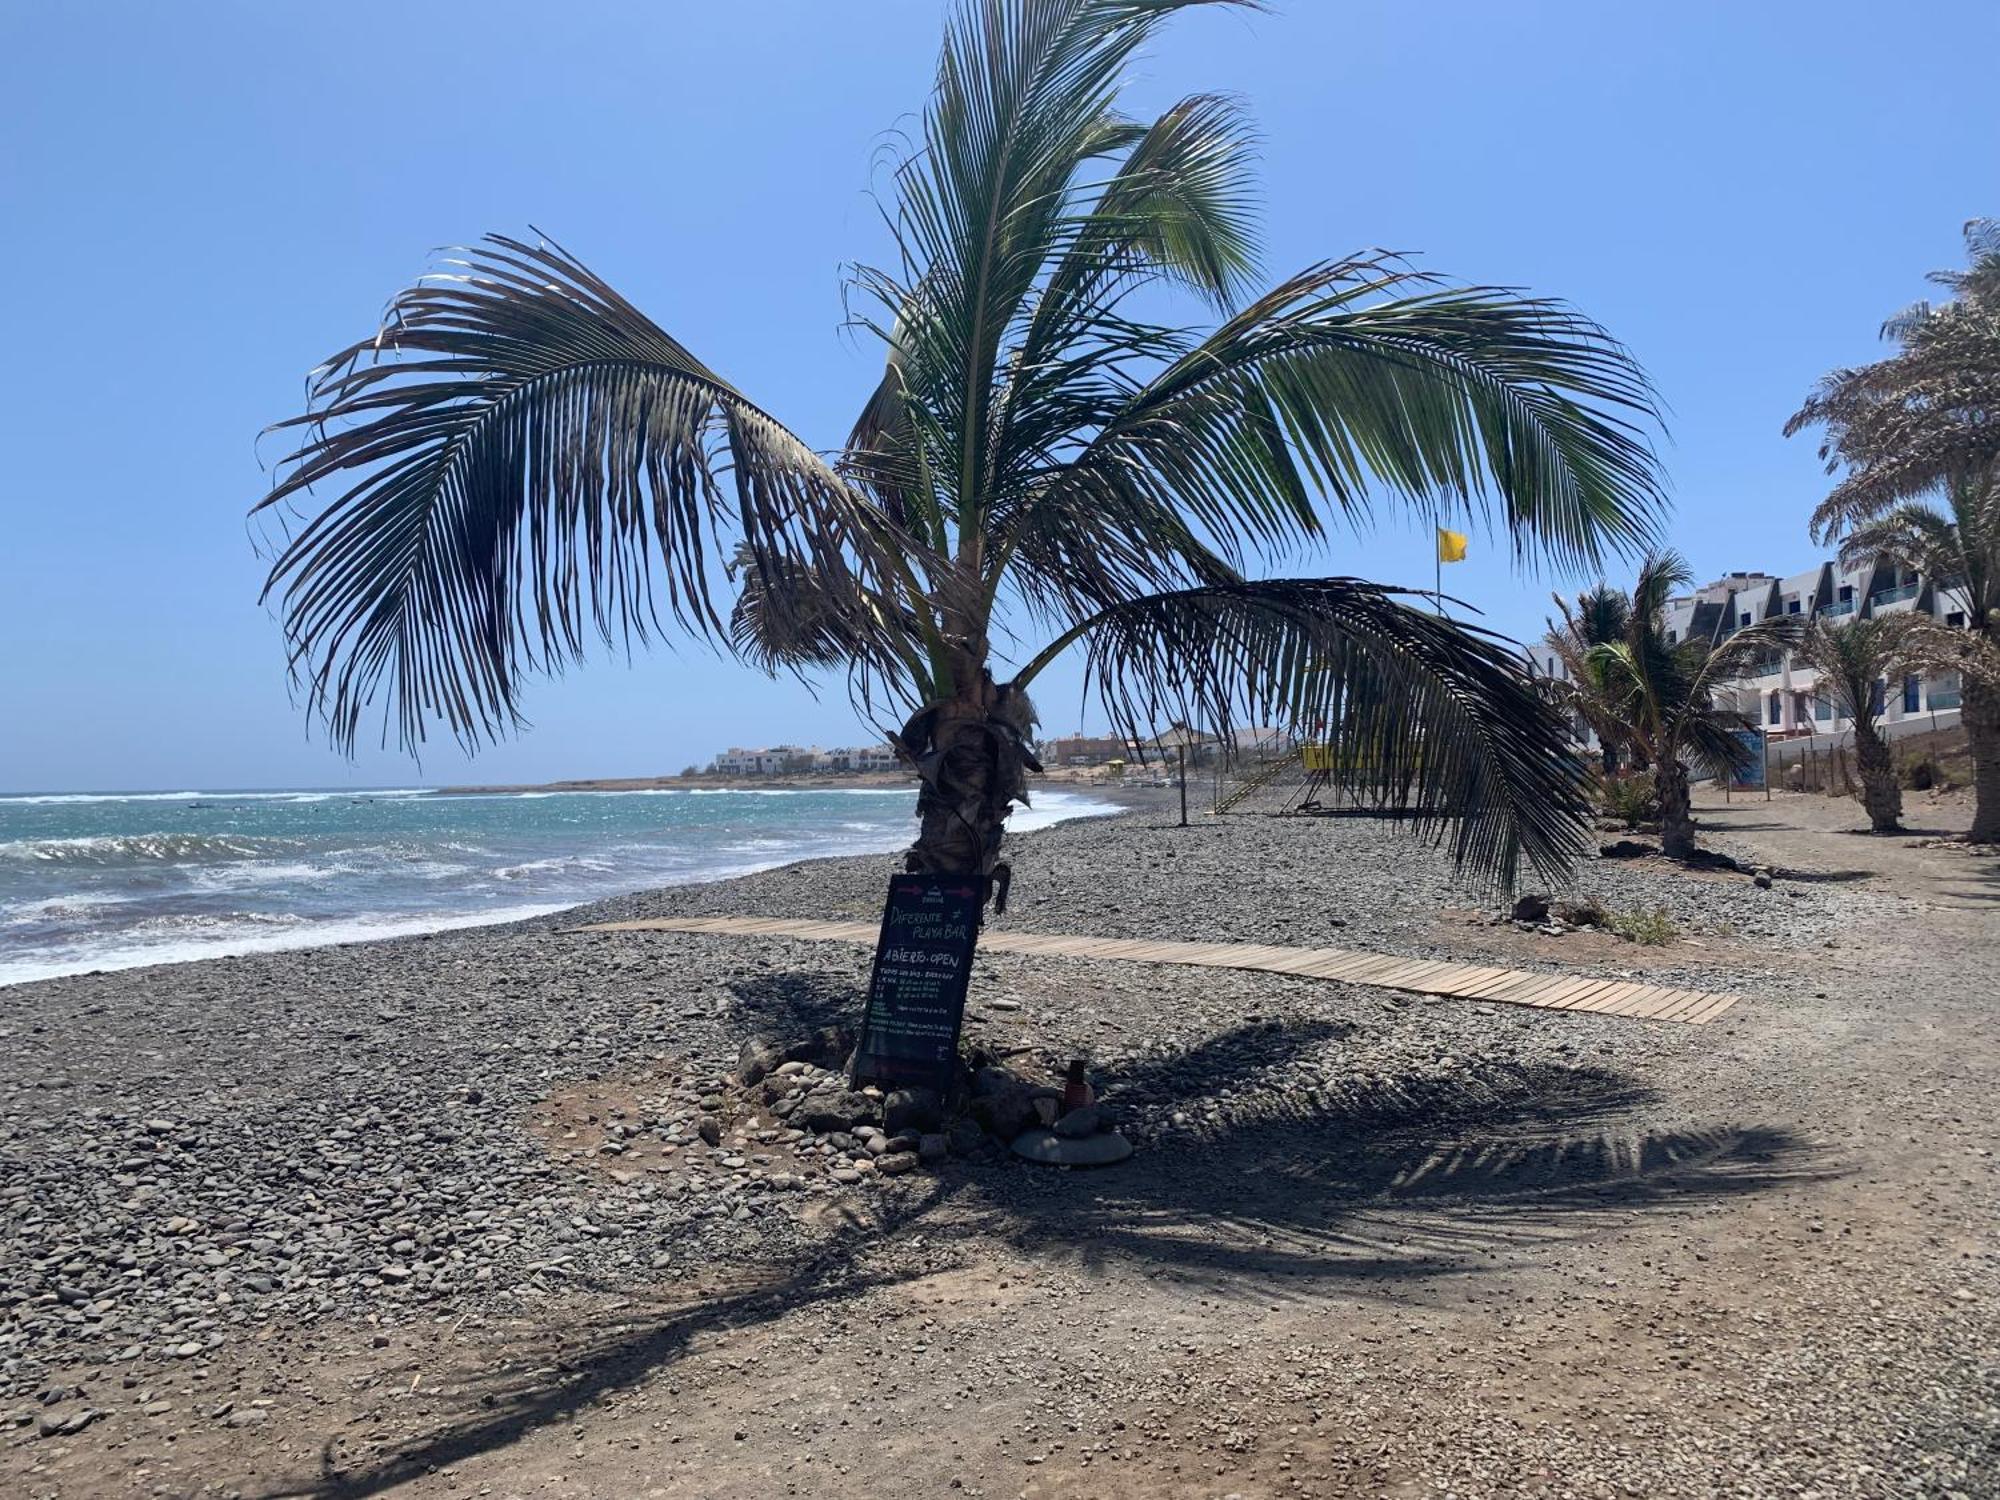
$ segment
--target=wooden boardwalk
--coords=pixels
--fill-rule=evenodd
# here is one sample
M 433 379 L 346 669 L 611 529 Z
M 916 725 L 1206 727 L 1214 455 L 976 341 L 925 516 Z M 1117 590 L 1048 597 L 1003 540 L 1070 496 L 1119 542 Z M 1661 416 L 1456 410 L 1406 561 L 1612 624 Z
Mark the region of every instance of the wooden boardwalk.
M 979 936 L 980 951 L 1051 955 L 1074 958 L 1212 966 L 1338 980 L 1370 986 L 1489 1002 L 1698 1024 L 1715 1020 L 1737 1002 L 1735 995 L 1673 988 L 1619 979 L 1502 969 L 1455 962 L 1427 961 L 1343 949 L 1068 936 L 988 929 Z M 840 941 L 872 946 L 879 936 L 876 923 L 786 918 L 716 916 L 591 924 L 572 932 L 667 932 Z

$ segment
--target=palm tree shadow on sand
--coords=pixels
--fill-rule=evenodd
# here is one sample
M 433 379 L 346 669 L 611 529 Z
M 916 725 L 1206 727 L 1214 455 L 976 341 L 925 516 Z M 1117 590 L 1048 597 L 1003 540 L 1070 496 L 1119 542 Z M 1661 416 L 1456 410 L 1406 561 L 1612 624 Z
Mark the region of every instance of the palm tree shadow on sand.
M 1252 1103 L 1144 1148 L 1126 1165 L 1097 1172 L 1050 1171 L 1001 1155 L 893 1186 L 868 1217 L 851 1216 L 814 1252 L 785 1262 L 746 1266 L 726 1289 L 653 1301 L 620 1287 L 615 1309 L 597 1318 L 555 1318 L 439 1380 L 462 1393 L 432 1431 L 385 1456 L 354 1463 L 328 1438 L 316 1476 L 265 1496 L 366 1497 L 431 1470 L 504 1448 L 533 1431 L 572 1421 L 604 1397 L 673 1367 L 696 1337 L 776 1323 L 802 1308 L 837 1304 L 929 1273 L 939 1256 L 986 1243 L 1107 1275 L 1122 1268 L 1194 1280 L 1225 1295 L 1377 1295 L 1424 1277 L 1482 1274 L 1546 1244 L 1618 1231 L 1642 1215 L 1674 1214 L 1828 1175 L 1813 1149 L 1783 1128 L 1719 1123 L 1667 1126 L 1646 1123 L 1662 1106 L 1656 1092 L 1613 1070 L 1533 1064 L 1478 1067 L 1443 1077 L 1379 1077 L 1314 1084 L 1309 1091 Z M 1193 1051 L 1107 1077 L 1107 1097 L 1159 1094 L 1248 1076 L 1345 1034 L 1345 1023 L 1245 1026 Z M 921 1233 L 930 1261 L 915 1265 L 907 1247 Z
M 1669 1212 L 1823 1175 L 1814 1152 L 1787 1130 L 1739 1123 L 1662 1123 L 1659 1095 L 1625 1075 L 1602 1068 L 1488 1062 L 1442 1076 L 1350 1078 L 1260 1100 L 1143 1153 L 1116 1172 L 1057 1174 L 1028 1179 L 1039 1191 L 1008 1193 L 1009 1179 L 973 1188 L 992 1204 L 986 1229 L 1024 1248 L 1097 1266 L 1126 1261 L 1202 1282 L 1218 1292 L 1271 1296 L 1278 1277 L 1302 1293 L 1333 1281 L 1362 1296 L 1375 1284 L 1492 1268 L 1495 1255 L 1617 1230 L 1642 1213 Z M 1171 1098 L 1177 1084 L 1245 1071 L 1235 1054 L 1253 1049 L 1269 1055 L 1274 1028 L 1246 1028 L 1126 1081 Z M 1281 1038 L 1312 1046 L 1328 1027 L 1283 1027 Z

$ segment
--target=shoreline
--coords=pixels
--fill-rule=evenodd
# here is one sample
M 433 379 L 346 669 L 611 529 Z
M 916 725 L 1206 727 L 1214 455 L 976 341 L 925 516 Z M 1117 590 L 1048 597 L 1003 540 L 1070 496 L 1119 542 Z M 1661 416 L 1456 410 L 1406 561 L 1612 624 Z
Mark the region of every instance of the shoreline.
M 666 891 L 724 883 L 792 866 L 833 860 L 893 858 L 899 845 L 876 849 L 864 847 L 733 864 L 699 872 L 686 880 L 662 882 L 648 875 L 641 884 L 553 902 L 526 902 L 507 908 L 434 912 L 361 910 L 318 918 L 294 930 L 190 939 L 183 954 L 115 941 L 72 962 L 53 960 L 41 971 L 9 978 L 0 972 L 0 993 L 66 979 L 170 969 L 242 959 L 418 940 L 443 935 L 548 921 L 610 901 L 640 899 Z M 1059 816 L 1013 835 L 1017 839 L 1067 822 L 1112 817 L 1156 801 L 1158 789 L 1143 787 L 1090 787 L 1060 784 L 1034 789 L 1084 797 L 1112 810 L 1089 808 Z M 833 792 L 856 789 L 842 786 L 769 784 L 746 788 L 706 787 L 706 791 Z M 608 794 L 647 789 L 603 787 L 592 789 Z M 865 790 L 900 790 L 901 781 L 891 778 L 888 785 Z M 505 789 L 493 789 L 472 795 L 506 795 Z M 5 946 L 0 944 L 0 970 L 4 970 Z
M 710 775 L 682 776 L 575 778 L 536 783 L 468 784 L 432 788 L 431 796 L 453 796 L 674 791 L 837 790 L 846 788 L 887 789 L 908 785 L 914 792 L 917 779 L 906 772 L 867 772 L 804 776 L 791 775 L 760 777 Z
M 891 789 L 907 787 L 914 793 L 919 779 L 908 770 L 748 776 L 705 773 L 643 777 L 570 778 L 540 783 L 464 784 L 429 789 L 430 796 L 452 796 L 637 792 L 762 791 L 836 791 L 848 789 Z M 1121 789 L 1117 781 L 1093 779 L 1090 768 L 1059 768 L 1040 774 L 1037 780 L 1051 790 L 1082 789 L 1113 791 Z

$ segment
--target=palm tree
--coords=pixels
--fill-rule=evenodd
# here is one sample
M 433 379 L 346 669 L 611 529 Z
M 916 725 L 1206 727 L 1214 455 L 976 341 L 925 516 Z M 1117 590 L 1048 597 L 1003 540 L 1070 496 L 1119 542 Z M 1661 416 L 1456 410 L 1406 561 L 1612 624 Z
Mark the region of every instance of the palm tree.
M 1904 502 L 1855 527 L 1842 547 L 1843 561 L 1880 557 L 1921 573 L 1966 605 L 1965 629 L 1954 628 L 1929 616 L 1907 615 L 1901 647 L 1906 663 L 1932 673 L 1957 673 L 1961 686 L 1961 715 L 1974 768 L 1975 810 L 1969 839 L 1982 843 L 2000 843 L 2000 481 L 1974 476 L 1951 485 L 1945 512 L 1918 502 Z
M 1794 653 L 1818 672 L 1816 694 L 1852 723 L 1857 763 L 1862 784 L 1861 799 L 1875 833 L 1899 832 L 1902 800 L 1893 753 L 1876 726 L 1885 706 L 1884 682 L 1905 670 L 1908 623 L 1917 617 L 1904 615 L 1858 619 L 1838 625 L 1817 618 L 1805 628 Z
M 1897 346 L 1894 355 L 1865 366 L 1837 370 L 1826 376 L 1784 429 L 1788 436 L 1813 426 L 1824 430 L 1820 451 L 1830 473 L 1843 477 L 1814 515 L 1814 532 L 1823 539 L 1883 513 L 1898 503 L 1928 496 L 1959 481 L 1990 473 L 2000 458 L 2000 287 L 2000 219 L 1973 219 L 1964 227 L 1969 269 L 1933 273 L 1930 280 L 1955 294 L 1941 305 L 1922 300 L 1883 323 L 1881 334 Z
M 1718 644 L 1699 641 L 1669 642 L 1664 621 L 1666 602 L 1674 592 L 1693 586 L 1693 574 L 1681 555 L 1670 551 L 1647 554 L 1628 600 L 1624 639 L 1594 646 L 1584 659 L 1589 681 L 1603 697 L 1596 711 L 1621 725 L 1626 744 L 1653 769 L 1661 816 L 1663 853 L 1684 860 L 1697 854 L 1689 781 L 1690 763 L 1708 775 L 1723 776 L 1755 760 L 1739 734 L 1754 727 L 1743 714 L 1716 707 L 1712 698 L 1721 685 L 1742 674 L 1752 662 L 1797 640 L 1799 627 L 1788 618 L 1768 620 L 1740 629 Z
M 851 272 L 852 323 L 882 342 L 886 365 L 841 452 L 823 457 L 561 248 L 496 235 L 395 298 L 384 326 L 322 367 L 266 507 L 334 490 L 285 542 L 271 570 L 296 678 L 338 746 L 351 747 L 370 704 L 383 699 L 383 733 L 414 749 L 435 724 L 471 746 L 518 726 L 523 676 L 578 659 L 591 633 L 628 648 L 668 622 L 774 671 L 845 668 L 859 708 L 895 705 L 891 742 L 922 778 L 911 869 L 976 873 L 1004 902 L 1003 822 L 1025 795 L 1033 680 L 1072 647 L 1117 727 L 1131 734 L 1165 716 L 1223 731 L 1246 710 L 1338 726 L 1345 777 L 1369 788 L 1405 784 L 1414 819 L 1469 867 L 1510 880 L 1520 858 L 1557 870 L 1582 846 L 1581 783 L 1556 720 L 1497 636 L 1437 619 L 1395 591 L 1349 577 L 1261 578 L 1261 567 L 1324 546 L 1335 527 L 1397 502 L 1424 524 L 1497 511 L 1519 555 L 1579 568 L 1646 541 L 1662 508 L 1646 378 L 1600 327 L 1561 304 L 1494 288 L 1450 286 L 1379 252 L 1316 264 L 1256 293 L 1249 131 L 1229 99 L 1195 94 L 1146 122 L 1117 109 L 1126 61 L 1172 12 L 1221 0 L 968 0 L 950 21 L 916 146 L 894 171 L 893 263 Z M 1209 304 L 1206 329 L 1149 321 L 1173 291 Z
M 1975 764 L 1976 800 L 1972 840 L 2000 843 L 2000 674 L 1993 666 L 2000 647 L 2000 600 L 1993 592 L 2000 532 L 1995 496 L 2000 487 L 2000 220 L 1976 219 L 1964 226 L 1969 268 L 1931 277 L 1954 295 L 1940 305 L 1922 301 L 1883 324 L 1897 351 L 1880 362 L 1830 373 L 1786 426 L 1788 436 L 1810 426 L 1822 428 L 1821 456 L 1840 481 L 1812 517 L 1815 539 L 1824 542 L 1850 532 L 1855 550 L 1903 555 L 1936 579 L 1962 581 L 1972 594 L 1968 636 L 1953 644 L 1932 632 L 1915 640 L 1924 664 L 1962 673 L 1962 717 Z M 1953 514 L 1947 518 L 1926 502 L 1943 495 Z
M 1631 601 L 1628 595 L 1603 581 L 1569 601 L 1559 594 L 1551 595 L 1562 622 L 1548 621 L 1543 643 L 1564 669 L 1565 676 L 1542 684 L 1560 708 L 1582 720 L 1598 738 L 1604 774 L 1615 775 L 1628 738 L 1623 720 L 1618 716 L 1608 684 L 1601 679 L 1590 654 L 1595 648 L 1624 640 L 1629 630 Z

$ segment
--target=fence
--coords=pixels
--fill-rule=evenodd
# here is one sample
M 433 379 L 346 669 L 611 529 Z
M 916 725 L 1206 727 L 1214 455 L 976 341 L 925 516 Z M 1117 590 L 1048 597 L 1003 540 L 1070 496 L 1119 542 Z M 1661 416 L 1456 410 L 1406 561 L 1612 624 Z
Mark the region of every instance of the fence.
M 1767 741 L 1768 783 L 1773 789 L 1822 792 L 1836 796 L 1857 794 L 1860 786 L 1851 729 Z M 1899 763 L 1926 757 L 1936 759 L 1952 756 L 1963 744 L 1956 713 L 1944 714 L 1940 711 L 1877 724 L 1878 730 L 1888 742 Z

